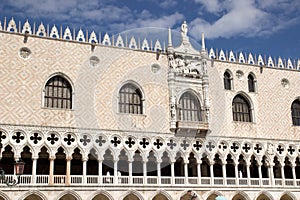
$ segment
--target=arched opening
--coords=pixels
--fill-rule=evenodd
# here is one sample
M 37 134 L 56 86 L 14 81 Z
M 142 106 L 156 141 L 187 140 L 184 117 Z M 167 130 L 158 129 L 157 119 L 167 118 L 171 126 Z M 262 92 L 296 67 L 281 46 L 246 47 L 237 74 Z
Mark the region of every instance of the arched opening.
M 5 172 L 5 174 L 14 174 L 14 161 L 15 163 L 14 157 L 14 153 L 12 151 L 12 147 L 9 145 L 7 145 L 4 149 L 4 151 L 2 153 L 2 159 L 0 161 L 2 168 Z
M 134 155 L 133 158 L 134 159 L 132 165 L 132 175 L 135 176 L 143 176 L 143 160 L 141 152 L 138 150 L 136 150 Z
M 128 194 L 123 200 L 140 200 L 136 195 L 132 194 Z
M 293 175 L 291 162 L 290 161 L 288 157 L 285 157 L 285 159 L 284 164 L 285 162 L 284 169 L 284 178 L 287 179 L 293 179 Z
M 228 154 L 227 156 L 226 163 L 226 176 L 229 177 L 235 177 L 235 166 L 233 158 L 232 160 L 232 155 Z
M 56 154 L 55 155 L 56 157 L 54 161 L 54 175 L 65 175 L 66 173 L 66 154 L 64 153 L 64 149 L 61 147 L 59 147 Z
M 99 166 L 96 153 L 95 149 L 91 149 L 90 153 L 88 155 L 88 160 L 86 164 L 87 166 L 87 175 L 98 175 L 99 171 Z
M 295 169 L 296 179 L 300 179 L 300 161 L 299 157 L 297 157 L 295 163 L 296 164 Z
M 171 176 L 171 165 L 170 158 L 167 152 L 165 151 L 163 154 L 162 158 L 160 159 L 162 159 L 161 168 L 161 176 Z
M 23 151 L 21 153 L 21 158 L 26 164 L 24 166 L 24 170 L 23 174 L 25 175 L 25 174 L 29 175 L 32 174 L 32 153 L 30 152 L 30 148 L 27 146 L 26 145 L 23 149 Z
M 227 90 L 231 90 L 232 88 L 232 79 L 231 74 L 227 71 L 225 71 L 224 76 L 224 89 Z
M 82 175 L 83 173 L 82 155 L 81 156 L 80 150 L 79 148 L 75 148 L 74 151 L 73 155 L 72 153 L 71 168 L 71 175 Z
M 175 171 L 175 176 L 178 177 L 182 177 L 186 176 L 184 174 L 184 161 L 180 153 L 178 152 L 176 155 L 176 162 L 174 163 Z
M 30 195 L 23 199 L 26 200 L 44 200 L 42 198 L 35 194 L 32 194 Z
M 214 161 L 213 169 L 214 175 L 214 177 L 223 177 L 222 166 L 222 162 L 219 155 L 217 154 L 215 154 Z
M 201 164 L 201 176 L 204 177 L 208 177 L 212 176 L 210 174 L 210 163 L 208 158 L 206 154 L 203 158 L 201 158 L 202 163 Z
M 238 163 L 238 170 L 240 174 L 239 177 L 242 178 L 247 178 L 247 167 L 246 162 L 243 155 L 240 155 L 238 161 L 239 165 Z
M 110 200 L 108 197 L 103 194 L 99 194 L 95 196 L 92 200 Z
M 251 92 L 255 92 L 255 85 L 256 79 L 255 81 L 254 75 L 250 74 L 248 76 L 248 91 Z
M 37 166 L 38 166 L 36 170 L 36 174 L 39 175 L 48 175 L 49 173 L 50 162 L 49 159 L 49 152 L 48 154 L 47 149 L 46 147 L 42 147 L 38 155 L 39 155 L 39 158 L 37 160 Z
M 104 157 L 103 155 L 104 159 L 102 163 L 102 175 L 111 176 L 115 175 L 114 174 L 114 169 L 113 156 L 110 150 L 108 148 L 105 152 Z
M 63 196 L 58 200 L 77 200 L 76 197 L 75 197 L 71 194 L 67 194 Z
M 218 197 L 219 196 L 215 194 L 211 194 L 207 199 L 208 200 L 215 200 L 217 196 Z
M 252 155 L 250 161 L 251 165 L 250 163 L 250 177 L 253 178 L 259 178 L 258 163 L 254 155 Z
M 169 199 L 162 194 L 158 194 L 151 200 L 167 200 Z
M 274 163 L 273 170 L 274 178 L 282 178 L 281 169 L 281 165 L 277 157 L 275 156 L 273 161 Z
M 146 158 L 148 159 L 147 164 L 147 176 L 155 176 L 156 178 L 157 174 L 157 170 L 156 157 L 155 158 L 154 153 L 152 150 L 149 152 L 149 156 Z
M 293 125 L 298 126 L 300 125 L 300 101 L 299 99 L 295 99 L 297 100 L 293 101 L 291 108 L 292 120 Z
M 127 176 L 129 175 L 129 171 L 128 156 L 127 157 L 126 152 L 123 148 L 123 151 L 122 149 L 119 156 L 118 167 L 117 165 L 118 171 L 120 173 L 119 175 L 123 176 Z
M 232 199 L 233 200 L 246 200 L 246 198 L 240 194 L 236 194 Z
M 268 171 L 268 166 L 269 168 L 267 161 L 267 157 L 265 156 L 264 155 L 261 162 L 262 162 L 261 168 L 262 178 L 269 178 Z
M 196 177 L 198 176 L 197 171 L 197 161 L 193 152 L 192 151 L 189 155 L 188 161 L 189 159 L 188 168 L 188 177 Z
M 270 200 L 270 198 L 264 194 L 262 194 L 256 199 L 259 200 Z
M 292 200 L 294 199 L 287 194 L 285 194 L 279 199 L 282 200 Z

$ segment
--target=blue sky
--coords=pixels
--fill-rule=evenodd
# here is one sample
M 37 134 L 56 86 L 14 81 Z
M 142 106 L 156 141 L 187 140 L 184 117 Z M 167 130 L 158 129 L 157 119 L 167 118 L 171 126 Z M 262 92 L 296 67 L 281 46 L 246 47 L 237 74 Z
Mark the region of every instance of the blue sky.
M 30 23 L 36 22 L 38 25 L 41 21 L 45 24 L 61 26 L 92 31 L 113 34 L 137 28 L 150 27 L 166 28 L 170 27 L 178 31 L 182 22 L 186 20 L 189 26 L 189 36 L 197 41 L 201 41 L 201 32 L 204 32 L 206 39 L 206 47 L 215 49 L 232 50 L 236 52 L 242 51 L 247 53 L 260 54 L 268 56 L 297 59 L 300 58 L 300 0 L 182 0 L 178 1 L 172 0 L 66 0 L 7 0 L 2 2 L 0 6 L 1 10 L 0 16 L 1 22 L 6 16 L 9 20 L 12 16 L 17 21 L 24 22 L 27 18 Z

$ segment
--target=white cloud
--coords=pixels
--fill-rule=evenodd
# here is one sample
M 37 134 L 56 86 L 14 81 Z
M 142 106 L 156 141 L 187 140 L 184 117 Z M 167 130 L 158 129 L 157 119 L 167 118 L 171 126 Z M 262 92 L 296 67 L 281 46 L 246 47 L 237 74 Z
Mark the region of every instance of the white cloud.
M 221 37 L 228 38 L 236 36 L 242 36 L 247 37 L 270 34 L 288 26 L 295 22 L 298 17 L 292 17 L 294 16 L 287 17 L 283 14 L 284 12 L 289 13 L 286 9 L 280 13 L 275 12 L 279 9 L 287 6 L 287 0 L 277 0 L 280 1 L 274 0 L 258 1 L 258 3 L 254 0 L 213 0 L 209 1 L 205 0 L 195 0 L 196 3 L 201 3 L 204 5 L 200 8 L 205 10 L 218 16 L 217 20 L 212 22 L 199 18 L 195 18 L 190 24 L 191 35 L 200 40 L 200 33 L 205 32 L 207 38 L 216 38 Z

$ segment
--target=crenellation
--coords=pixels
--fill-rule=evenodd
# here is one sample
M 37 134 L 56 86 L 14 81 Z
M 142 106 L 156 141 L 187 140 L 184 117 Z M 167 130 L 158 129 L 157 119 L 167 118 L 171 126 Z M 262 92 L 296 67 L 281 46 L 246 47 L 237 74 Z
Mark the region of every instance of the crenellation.
M 127 34 L 125 37 L 125 41 L 121 34 L 118 34 L 115 42 L 115 35 L 110 36 L 107 32 L 104 35 L 103 40 L 102 40 L 100 31 L 98 38 L 94 30 L 89 36 L 86 30 L 86 37 L 81 27 L 77 32 L 77 36 L 74 28 L 72 33 L 70 28 L 67 26 L 64 31 L 62 27 L 60 27 L 60 32 L 54 23 L 51 30 L 47 24 L 47 30 L 42 22 L 41 22 L 36 31 L 35 22 L 32 28 L 27 18 L 21 29 L 21 22 L 18 23 L 19 27 L 18 29 L 14 17 L 9 21 L 6 28 L 6 17 L 3 24 L 3 27 L 0 20 L 0 30 L 17 33 L 28 34 L 33 34 L 42 37 L 49 37 L 58 39 L 69 40 L 73 40 L 79 42 L 86 42 L 99 44 L 124 48 L 129 48 L 138 49 L 146 51 L 162 52 L 166 52 L 166 49 L 158 39 L 155 42 L 152 46 L 152 40 L 148 41 L 146 37 L 141 42 L 139 37 L 137 44 L 136 39 L 133 35 L 130 39 L 128 44 L 127 39 Z M 221 50 L 210 48 L 209 53 L 209 59 L 215 59 L 221 61 L 235 62 L 242 63 L 247 63 L 251 65 L 257 65 L 262 66 L 282 68 L 286 69 L 299 70 L 300 68 L 299 60 L 283 59 L 280 57 L 277 59 L 270 56 L 263 56 L 260 54 L 257 56 L 250 53 L 236 52 L 234 53 L 231 49 L 229 52 L 222 49 Z

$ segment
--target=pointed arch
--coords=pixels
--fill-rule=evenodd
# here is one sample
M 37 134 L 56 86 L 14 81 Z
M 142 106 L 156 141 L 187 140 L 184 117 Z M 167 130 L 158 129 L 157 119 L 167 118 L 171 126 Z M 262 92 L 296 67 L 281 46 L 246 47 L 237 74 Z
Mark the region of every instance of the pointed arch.
M 71 190 L 66 190 L 60 194 L 57 199 L 60 200 L 82 200 L 82 199 L 75 191 Z
M 266 191 L 260 191 L 262 192 L 258 193 L 256 200 L 274 200 L 274 199 L 271 194 L 270 194 Z
M 122 196 L 121 200 L 144 200 L 143 196 L 138 192 L 134 190 L 130 190 L 126 192 L 122 195 Z
M 233 76 L 231 71 L 227 69 L 227 71 L 226 69 L 223 75 L 224 87 L 225 90 L 232 90 L 233 88 L 232 89 L 233 83 Z
M 300 126 L 300 101 L 298 98 L 296 99 L 292 102 L 291 108 L 292 122 L 294 126 Z
M 296 199 L 295 195 L 288 191 L 286 191 L 281 195 L 280 200 L 296 200 L 297 198 Z
M 231 199 L 234 200 L 250 200 L 249 196 L 243 191 L 237 191 Z
M 251 92 L 258 92 L 256 91 L 257 87 L 256 86 L 257 82 L 256 78 L 254 74 L 254 73 L 251 72 L 251 74 L 250 72 L 247 78 L 248 80 L 248 91 Z
M 31 190 L 27 192 L 18 199 L 23 200 L 32 200 L 30 199 L 39 200 L 47 200 L 48 198 L 41 192 L 37 190 Z
M 110 193 L 109 193 L 105 190 L 99 190 L 95 192 L 90 199 L 91 200 L 114 200 L 114 199 Z M 96 198 L 99 197 L 101 198 Z M 102 199 L 101 197 L 102 195 Z
M 166 192 L 162 190 L 158 190 L 160 191 L 155 192 L 150 199 L 153 200 L 172 200 L 172 197 Z

